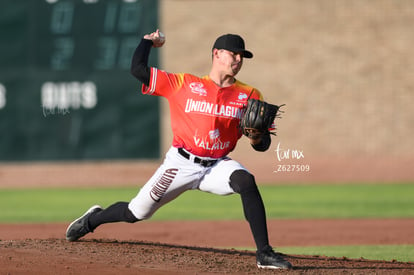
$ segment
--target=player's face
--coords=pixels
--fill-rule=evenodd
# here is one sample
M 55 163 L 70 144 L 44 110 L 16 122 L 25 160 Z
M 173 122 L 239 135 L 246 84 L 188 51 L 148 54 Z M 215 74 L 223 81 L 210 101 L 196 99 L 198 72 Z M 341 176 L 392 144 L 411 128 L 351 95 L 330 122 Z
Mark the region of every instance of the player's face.
M 222 49 L 223 50 L 219 50 L 220 60 L 223 66 L 223 69 L 230 75 L 235 76 L 240 70 L 242 66 L 243 62 L 243 58 L 242 53 L 237 53 Z

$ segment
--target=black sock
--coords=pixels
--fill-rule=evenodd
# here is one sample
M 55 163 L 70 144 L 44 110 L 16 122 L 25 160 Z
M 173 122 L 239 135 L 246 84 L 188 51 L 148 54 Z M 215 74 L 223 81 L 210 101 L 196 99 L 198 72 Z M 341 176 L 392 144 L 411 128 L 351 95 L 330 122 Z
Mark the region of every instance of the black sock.
M 265 210 L 263 202 L 260 194 L 257 188 L 255 190 L 251 190 L 244 192 L 240 193 L 246 220 L 248 221 L 256 244 L 258 250 L 260 250 L 269 244 L 267 226 Z
M 124 222 L 133 223 L 139 221 L 132 213 L 128 208 L 128 202 L 118 202 L 113 204 L 107 208 L 94 214 L 90 216 L 88 221 L 90 230 L 93 231 L 97 227 L 102 224 L 106 223 L 119 222 Z
M 230 180 L 230 184 L 234 191 L 240 194 L 243 207 L 244 213 L 246 219 L 249 223 L 251 231 L 257 247 L 257 250 L 261 250 L 265 247 L 269 245 L 266 216 L 264 205 L 259 191 L 255 182 L 254 178 L 251 174 L 246 171 L 242 170 L 237 170 L 231 175 Z

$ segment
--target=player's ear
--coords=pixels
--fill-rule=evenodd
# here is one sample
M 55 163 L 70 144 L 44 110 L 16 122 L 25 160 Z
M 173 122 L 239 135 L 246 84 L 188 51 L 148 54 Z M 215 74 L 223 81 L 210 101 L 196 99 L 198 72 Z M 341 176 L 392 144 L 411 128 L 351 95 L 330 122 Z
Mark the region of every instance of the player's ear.
M 215 48 L 213 48 L 212 53 L 212 59 L 213 59 L 218 56 L 218 54 L 219 50 Z

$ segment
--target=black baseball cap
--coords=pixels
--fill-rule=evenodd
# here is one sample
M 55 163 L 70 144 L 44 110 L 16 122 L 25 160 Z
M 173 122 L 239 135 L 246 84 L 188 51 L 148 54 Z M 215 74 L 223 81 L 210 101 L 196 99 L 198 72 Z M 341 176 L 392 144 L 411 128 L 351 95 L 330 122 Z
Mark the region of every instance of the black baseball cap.
M 243 57 L 246 58 L 252 58 L 253 54 L 249 51 L 245 49 L 245 44 L 243 38 L 238 35 L 232 34 L 226 34 L 217 38 L 213 46 L 213 49 L 224 49 L 232 52 L 239 53 L 239 52 L 243 53 Z

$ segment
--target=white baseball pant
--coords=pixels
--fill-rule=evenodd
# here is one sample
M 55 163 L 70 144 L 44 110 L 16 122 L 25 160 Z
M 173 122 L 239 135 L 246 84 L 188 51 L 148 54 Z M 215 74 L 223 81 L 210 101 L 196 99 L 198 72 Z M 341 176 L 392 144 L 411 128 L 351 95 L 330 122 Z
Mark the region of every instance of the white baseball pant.
M 132 199 L 129 205 L 129 209 L 138 220 L 148 219 L 162 206 L 171 201 L 187 190 L 192 190 L 197 189 L 202 191 L 220 195 L 226 195 L 235 194 L 234 190 L 230 186 L 230 177 L 235 170 L 248 170 L 237 162 L 228 157 L 220 159 L 210 167 L 205 167 L 195 162 L 195 159 L 206 161 L 213 160 L 208 158 L 199 158 L 185 151 L 187 158 L 182 155 L 177 148 L 171 147 L 166 155 L 163 163 L 145 185 L 140 190 L 136 197 Z

